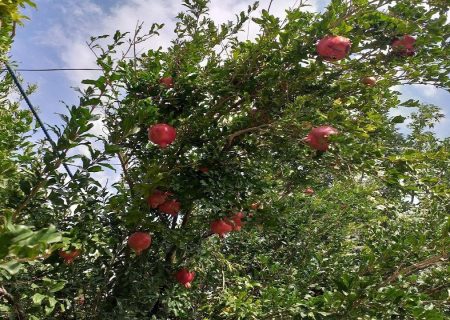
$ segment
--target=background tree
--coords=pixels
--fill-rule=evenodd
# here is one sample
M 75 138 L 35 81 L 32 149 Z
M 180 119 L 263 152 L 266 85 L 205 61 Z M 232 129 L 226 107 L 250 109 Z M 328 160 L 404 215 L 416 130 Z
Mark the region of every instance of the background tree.
M 77 241 L 76 235 L 70 233 L 71 218 L 83 213 L 92 215 L 104 195 L 104 191 L 97 181 L 89 176 L 89 171 L 97 171 L 105 157 L 93 149 L 87 138 L 91 136 L 88 132 L 92 127 L 96 116 L 88 110 L 76 107 L 68 108 L 67 115 L 61 115 L 66 126 L 52 128 L 58 141 L 53 145 L 48 141 L 31 142 L 29 138 L 36 130 L 29 132 L 33 125 L 31 113 L 19 108 L 19 102 L 11 98 L 18 93 L 14 88 L 12 79 L 3 70 L 0 81 L 0 213 L 1 217 L 0 230 L 0 314 L 4 317 L 21 319 L 41 317 L 41 307 L 37 308 L 32 304 L 38 302 L 47 304 L 42 314 L 51 314 L 56 304 L 55 293 L 64 287 L 65 280 L 49 273 L 48 264 L 52 261 L 64 261 L 58 257 L 58 248 L 82 247 L 82 243 Z M 25 17 L 18 13 L 18 7 L 26 4 L 34 6 L 32 1 L 8 1 L 0 3 L 0 17 L 2 24 L 0 35 L 0 55 L 3 62 L 12 41 L 14 25 Z M 71 164 L 81 156 L 67 157 L 67 151 L 81 145 L 86 145 L 91 152 L 91 157 L 80 159 L 81 167 L 70 181 L 62 170 L 58 171 L 63 163 Z M 35 90 L 35 86 L 29 86 L 26 91 L 29 95 Z M 38 292 L 50 293 L 43 296 Z

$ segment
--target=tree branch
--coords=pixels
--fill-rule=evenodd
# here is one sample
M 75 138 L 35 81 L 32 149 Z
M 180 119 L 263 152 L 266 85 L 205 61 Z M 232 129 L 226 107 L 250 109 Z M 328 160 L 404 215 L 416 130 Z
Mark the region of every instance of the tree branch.
M 18 320 L 24 320 L 27 318 L 26 317 L 20 306 L 16 300 L 13 296 L 13 295 L 8 292 L 3 286 L 0 286 L 0 298 L 2 298 L 2 297 L 12 306 L 14 310 Z
M 26 197 L 24 201 L 19 205 L 12 216 L 13 221 L 19 214 L 33 199 L 36 195 L 39 190 L 45 185 L 46 179 L 44 178 L 45 179 L 40 179 L 40 180 L 33 188 L 30 193 L 28 197 Z
M 256 131 L 261 129 L 265 127 L 269 127 L 271 125 L 269 124 L 264 124 L 262 125 L 248 128 L 237 131 L 232 134 L 228 136 L 227 141 L 228 139 L 227 146 L 228 148 L 232 143 L 235 138 L 243 134 L 250 132 Z
M 126 181 L 129 186 L 130 190 L 130 193 L 133 194 L 134 185 L 128 173 L 127 161 L 125 160 L 125 156 L 120 152 L 117 153 L 117 155 L 121 165 L 123 174 Z
M 407 276 L 416 272 L 427 268 L 440 263 L 443 263 L 448 260 L 449 255 L 447 254 L 441 254 L 443 255 L 434 256 L 427 259 L 421 261 L 405 268 L 399 269 L 396 271 L 390 276 L 385 280 L 385 283 L 391 283 L 395 281 L 401 276 Z

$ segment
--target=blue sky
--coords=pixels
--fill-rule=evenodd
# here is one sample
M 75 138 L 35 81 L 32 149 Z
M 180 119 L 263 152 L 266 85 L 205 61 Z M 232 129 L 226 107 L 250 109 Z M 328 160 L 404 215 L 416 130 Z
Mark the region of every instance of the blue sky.
M 137 21 L 144 21 L 148 27 L 154 22 L 166 24 L 160 38 L 153 41 L 150 47 L 167 46 L 172 38 L 176 13 L 182 10 L 181 0 L 131 0 L 127 1 L 109 0 L 36 0 L 38 10 L 27 10 L 26 14 L 32 19 L 23 26 L 18 28 L 10 58 L 18 63 L 19 68 L 56 68 L 60 67 L 79 68 L 88 68 L 95 67 L 95 59 L 87 47 L 86 42 L 90 36 L 113 33 L 118 29 L 125 31 L 133 30 Z M 72 87 L 79 86 L 81 79 L 96 78 L 96 72 L 75 72 L 23 72 L 22 77 L 26 82 L 38 85 L 38 90 L 30 99 L 38 107 L 44 122 L 52 124 L 60 122 L 55 113 L 64 112 L 64 102 L 70 105 L 78 102 L 77 94 Z M 408 86 L 400 89 L 404 99 L 413 98 L 441 107 L 446 118 L 434 129 L 439 137 L 450 137 L 450 93 L 428 86 Z M 221 22 L 233 19 L 235 13 L 245 8 L 254 1 L 244 0 L 211 0 L 211 14 L 216 21 Z M 270 11 L 279 16 L 283 15 L 284 9 L 294 4 L 296 0 L 274 0 Z M 309 10 L 321 10 L 329 0 L 310 1 Z M 260 0 L 260 9 L 268 7 L 269 0 Z M 251 25 L 249 33 L 254 34 L 258 31 Z M 103 181 L 111 176 L 105 175 L 99 178 Z M 398 110 L 403 113 L 408 111 Z M 98 125 L 97 130 L 102 129 Z

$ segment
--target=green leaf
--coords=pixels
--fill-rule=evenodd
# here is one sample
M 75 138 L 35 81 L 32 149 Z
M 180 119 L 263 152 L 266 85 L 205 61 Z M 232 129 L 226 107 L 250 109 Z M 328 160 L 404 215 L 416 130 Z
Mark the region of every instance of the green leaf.
M 21 270 L 22 266 L 19 262 L 13 261 L 8 261 L 10 262 L 2 263 L 0 264 L 0 268 L 1 268 L 7 271 L 9 274 L 14 275 L 18 273 Z
M 399 115 L 397 116 L 396 116 L 391 119 L 392 123 L 403 123 L 406 119 L 407 118 Z
M 93 166 L 88 169 L 89 172 L 98 172 L 102 171 L 102 167 L 100 165 L 98 166 Z
M 33 295 L 32 298 L 33 303 L 37 305 L 41 305 L 42 301 L 48 297 L 39 293 L 37 293 Z

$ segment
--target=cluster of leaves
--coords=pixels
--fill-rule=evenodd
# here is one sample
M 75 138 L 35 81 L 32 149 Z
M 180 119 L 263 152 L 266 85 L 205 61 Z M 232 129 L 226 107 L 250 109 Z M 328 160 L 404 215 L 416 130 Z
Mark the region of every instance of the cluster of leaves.
M 447 9 L 445 1 L 331 1 L 325 13 L 305 13 L 303 4 L 288 10 L 284 21 L 264 10 L 254 21 L 262 30 L 255 40 L 239 41 L 239 33 L 257 8 L 257 3 L 235 17 L 237 21 L 217 25 L 209 18 L 207 0 L 184 0 L 186 11 L 177 16 L 176 38 L 168 50 L 150 50 L 138 56 L 137 49 L 164 27 L 155 23 L 146 34 L 140 24 L 134 34 L 121 33 L 93 38 L 90 46 L 104 72 L 98 79 L 86 80 L 79 107 L 69 107 L 64 126 L 52 128 L 59 141 L 54 146 L 44 145 L 29 152 L 44 152 L 43 162 L 25 161 L 29 174 L 20 180 L 21 193 L 8 197 L 10 219 L 48 230 L 53 223 L 64 236 L 61 243 L 57 237 L 39 239 L 49 248 L 39 261 L 21 265 L 28 271 L 6 277 L 5 287 L 14 300 L 3 308 L 12 313 L 18 309 L 34 318 L 197 319 L 444 319 L 449 315 L 448 268 L 450 182 L 448 168 L 450 139 L 438 140 L 427 130 L 442 117 L 436 107 L 411 100 L 400 104 L 399 93 L 391 89 L 400 84 L 427 83 L 450 90 Z M 315 52 L 315 42 L 330 33 L 345 36 L 352 41 L 351 56 L 339 62 L 325 62 Z M 313 151 L 301 141 L 312 127 L 327 124 L 337 128 L 341 134 L 331 137 L 331 149 L 324 153 Z M 156 189 L 172 192 L 182 205 L 180 216 L 170 217 L 148 207 L 146 199 Z M 210 222 L 239 211 L 247 215 L 242 229 L 223 240 L 209 233 Z M 177 129 L 177 139 L 168 149 L 160 149 L 148 141 L 147 127 L 157 123 L 168 123 Z M 101 189 L 90 173 L 109 167 L 108 159 L 120 160 L 121 176 L 112 195 Z M 393 54 L 389 46 L 393 38 L 407 33 L 417 38 L 417 53 L 409 58 Z M 151 248 L 137 257 L 126 246 L 126 238 L 135 231 L 149 231 L 154 239 Z M 417 108 L 410 121 L 411 134 L 403 137 L 395 127 L 407 118 L 389 115 L 398 106 Z M 175 283 L 173 274 L 183 266 L 197 273 L 190 291 Z M 64 247 L 81 249 L 82 254 L 70 265 L 64 265 L 54 249 Z M 72 179 L 57 170 L 65 162 L 79 165 Z M 85 145 L 90 156 L 67 157 L 68 151 Z M 100 116 L 105 134 L 93 137 L 91 128 Z M 370 88 L 359 81 L 363 76 L 377 76 L 378 84 Z M 159 79 L 171 76 L 175 82 L 172 89 L 160 84 Z M 24 251 L 20 245 L 7 248 L 12 256 Z M 313 196 L 302 193 L 308 186 L 316 191 Z
M 20 8 L 24 8 L 28 6 L 35 8 L 36 6 L 35 2 L 28 0 L 3 0 L 0 4 L 0 17 L 2 21 L 5 25 L 9 22 L 22 23 L 22 20 L 28 18 L 20 12 Z
M 22 21 L 27 18 L 25 15 L 21 14 L 20 9 L 27 6 L 36 7 L 35 3 L 30 0 L 3 0 L 0 4 L 0 57 L 3 58 L 3 56 L 8 50 L 11 44 L 11 34 L 14 35 L 15 27 L 16 24 L 22 24 Z

